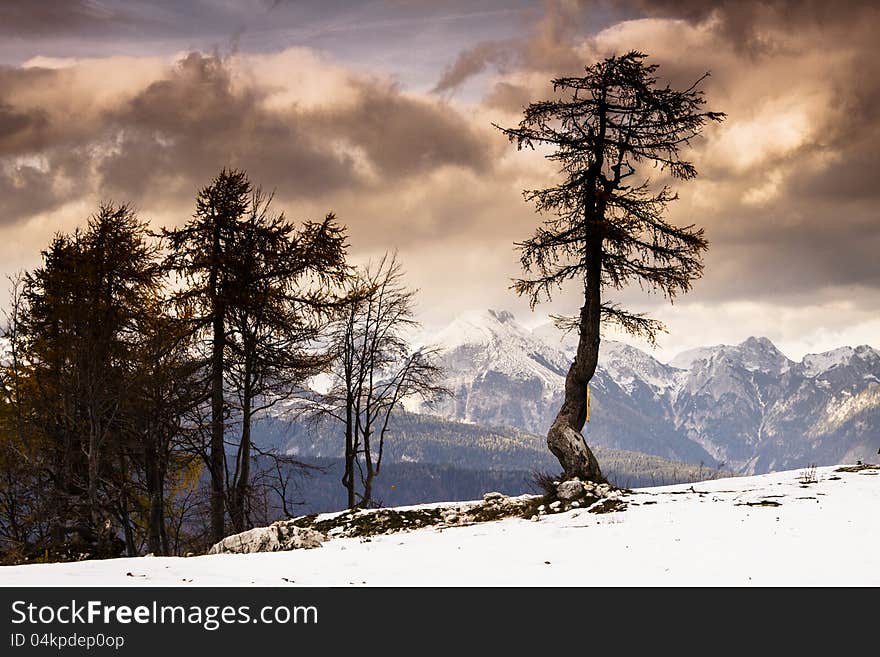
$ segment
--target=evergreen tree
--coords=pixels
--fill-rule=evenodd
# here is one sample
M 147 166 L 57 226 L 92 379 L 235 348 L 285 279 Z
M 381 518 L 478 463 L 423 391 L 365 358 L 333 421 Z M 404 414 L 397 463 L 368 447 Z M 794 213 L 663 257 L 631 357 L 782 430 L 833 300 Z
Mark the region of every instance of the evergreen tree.
M 25 381 L 26 391 L 18 401 L 25 439 L 40 443 L 51 503 L 51 550 L 63 558 L 83 554 L 113 556 L 123 548 L 116 533 L 121 524 L 128 553 L 135 552 L 130 516 L 130 428 L 127 411 L 131 403 L 134 357 L 142 338 L 145 319 L 143 300 L 156 294 L 161 281 L 156 246 L 149 241 L 147 228 L 128 206 L 102 205 L 83 231 L 57 236 L 43 255 L 43 265 L 25 276 L 23 295 L 24 307 L 18 321 L 20 364 L 18 375 Z
M 232 265 L 236 254 L 239 223 L 246 216 L 253 187 L 244 172 L 224 169 L 215 179 L 197 194 L 195 215 L 185 226 L 165 233 L 170 247 L 169 266 L 185 278 L 186 288 L 175 297 L 180 307 L 189 309 L 193 333 L 206 333 L 209 353 L 207 360 L 207 377 L 210 399 L 209 439 L 205 456 L 209 471 L 211 487 L 210 509 L 210 541 L 220 541 L 225 534 L 226 493 L 225 476 L 226 471 L 224 439 L 226 406 L 224 395 L 224 374 L 229 315 L 237 296 L 230 273 L 235 269 Z
M 344 232 L 331 213 L 321 222 L 304 222 L 299 230 L 282 215 L 273 215 L 269 210 L 270 199 L 258 193 L 253 198 L 248 219 L 242 223 L 234 282 L 242 294 L 230 316 L 230 335 L 229 380 L 237 395 L 241 429 L 231 476 L 228 503 L 231 522 L 236 531 L 243 531 L 253 525 L 248 511 L 252 478 L 251 463 L 255 450 L 251 431 L 254 417 L 299 391 L 306 379 L 329 367 L 333 357 L 332 352 L 319 346 L 319 342 L 330 319 L 343 301 L 336 297 L 335 289 L 344 282 L 349 273 L 345 261 L 346 246 Z
M 724 114 L 704 110 L 703 92 L 697 89 L 708 73 L 681 91 L 658 85 L 657 66 L 645 64 L 646 55 L 635 51 L 612 57 L 586 68 L 584 76 L 553 79 L 555 98 L 530 104 L 517 128 L 499 128 L 520 148 L 538 146 L 551 149 L 546 157 L 559 164 L 561 180 L 551 187 L 523 192 L 526 200 L 534 202 L 538 213 L 548 216 L 530 239 L 518 244 L 526 277 L 515 282 L 514 291 L 529 298 L 532 308 L 571 280 L 582 286 L 584 303 L 576 318 L 557 317 L 558 326 L 578 331 L 577 353 L 567 375 L 562 406 L 548 433 L 548 447 L 561 463 L 565 477 L 604 481 L 599 464 L 581 434 L 586 418 L 588 385 L 597 367 L 602 321 L 617 323 L 628 332 L 653 340 L 661 324 L 643 315 L 632 313 L 603 298 L 605 289 L 620 289 L 633 282 L 660 292 L 671 300 L 688 289 L 702 271 L 702 253 L 708 246 L 703 230 L 691 225 L 679 228 L 663 219 L 668 204 L 678 197 L 665 186 L 656 190 L 648 180 L 630 182 L 646 164 L 657 168 L 675 179 L 688 180 L 697 175 L 694 165 L 683 157 L 683 150 L 702 130 L 707 121 L 722 121 Z
M 139 497 L 144 500 L 142 512 L 147 550 L 154 555 L 173 554 L 169 512 L 174 500 L 170 489 L 173 482 L 186 477 L 189 472 L 198 471 L 201 461 L 189 448 L 193 441 L 192 434 L 197 431 L 197 423 L 193 421 L 197 408 L 205 399 L 201 362 L 193 352 L 186 316 L 170 315 L 163 308 L 162 298 L 158 297 L 149 301 L 143 340 L 135 358 L 134 370 L 136 374 L 132 404 L 128 411 L 131 429 L 137 440 L 133 452 L 137 464 Z M 186 488 L 194 488 L 195 482 L 191 482 Z
M 263 410 L 283 396 L 283 392 L 326 365 L 327 357 L 314 351 L 313 341 L 320 333 L 319 317 L 337 305 L 331 288 L 346 278 L 344 232 L 331 214 L 321 223 L 305 223 L 301 230 L 270 210 L 271 198 L 254 188 L 244 171 L 223 169 L 212 182 L 198 193 L 195 217 L 182 228 L 164 232 L 170 248 L 168 266 L 182 276 L 186 286 L 175 296 L 179 306 L 187 309 L 193 333 L 205 336 L 209 354 L 206 359 L 210 406 L 210 435 L 204 454 L 211 478 L 211 542 L 220 541 L 225 536 L 227 510 L 237 531 L 247 526 L 247 496 L 250 485 L 252 452 L 251 425 L 254 413 Z M 239 402 L 243 429 L 238 441 L 227 440 L 228 421 L 235 407 L 226 393 L 230 384 Z M 227 461 L 228 445 L 235 445 L 235 458 L 231 473 Z
M 46 447 L 41 438 L 44 434 L 33 431 L 26 421 L 26 403 L 31 391 L 32 378 L 28 376 L 27 362 L 23 360 L 21 322 L 26 308 L 23 295 L 24 278 L 22 273 L 11 277 L 9 310 L 4 311 L 5 321 L 0 342 L 0 563 L 14 563 L 44 555 L 48 545 L 51 511 L 50 496 L 46 494 L 51 484 L 45 465 Z

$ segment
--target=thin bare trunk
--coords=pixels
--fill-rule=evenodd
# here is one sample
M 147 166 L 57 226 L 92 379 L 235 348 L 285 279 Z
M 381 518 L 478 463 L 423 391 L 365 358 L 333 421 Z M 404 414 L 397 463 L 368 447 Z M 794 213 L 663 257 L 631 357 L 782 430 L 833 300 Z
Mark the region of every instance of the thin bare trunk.
M 347 508 L 353 508 L 356 502 L 355 495 L 355 487 L 354 468 L 356 453 L 354 441 L 353 420 L 353 403 L 349 396 L 346 405 L 345 448 L 345 471 L 343 475 L 342 482 L 347 491 Z
M 148 550 L 155 555 L 164 555 L 168 553 L 167 539 L 165 532 L 164 501 L 163 497 L 164 481 L 164 469 L 160 463 L 159 450 L 156 445 L 149 445 L 146 454 L 145 465 L 149 503 L 149 516 L 147 526 L 147 538 Z
M 249 490 L 251 447 L 251 424 L 253 400 L 250 368 L 246 367 L 242 400 L 242 429 L 238 453 L 237 466 L 237 477 L 235 481 L 235 487 L 231 492 L 230 509 L 232 522 L 236 531 L 241 532 L 247 529 L 246 507 Z
M 219 310 L 215 310 L 213 321 L 212 388 L 212 406 L 210 447 L 211 493 L 210 507 L 211 519 L 211 541 L 217 542 L 223 539 L 225 534 L 225 467 L 224 444 L 224 427 L 223 354 L 225 346 L 225 325 L 223 313 Z
M 363 434 L 364 452 L 364 458 L 366 470 L 363 477 L 363 481 L 364 489 L 362 499 L 359 506 L 363 508 L 368 508 L 372 502 L 372 495 L 373 481 L 375 477 L 375 472 L 371 449 L 370 437 L 371 429 L 369 423 L 365 427 Z
M 87 475 L 87 495 L 89 511 L 93 528 L 98 526 L 101 520 L 98 513 L 99 508 L 98 503 L 99 448 L 99 431 L 92 421 L 89 432 Z

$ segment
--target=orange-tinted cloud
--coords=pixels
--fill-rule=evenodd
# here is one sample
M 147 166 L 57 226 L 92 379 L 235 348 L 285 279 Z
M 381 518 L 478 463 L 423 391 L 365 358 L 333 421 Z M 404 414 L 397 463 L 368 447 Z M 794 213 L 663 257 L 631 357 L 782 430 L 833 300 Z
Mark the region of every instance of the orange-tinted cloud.
M 650 55 L 664 81 L 678 87 L 712 71 L 704 86 L 710 107 L 729 114 L 724 124 L 710 127 L 690 155 L 701 175 L 680 188 L 681 199 L 670 208 L 673 220 L 705 226 L 711 243 L 705 276 L 676 306 L 692 327 L 711 307 L 746 313 L 792 308 L 802 331 L 809 316 L 817 327 L 831 325 L 823 317 L 833 306 L 838 327 L 864 318 L 839 302 L 846 297 L 861 312 L 880 309 L 880 229 L 876 172 L 880 167 L 880 66 L 874 54 L 878 17 L 875 3 L 768 0 L 757 2 L 642 0 L 547 1 L 539 17 L 511 35 L 488 34 L 449 56 L 416 91 L 395 78 L 410 62 L 395 59 L 388 68 L 348 66 L 307 48 L 289 48 L 270 53 L 190 51 L 171 57 L 157 55 L 33 61 L 27 66 L 0 67 L 0 256 L 11 268 L 32 263 L 52 231 L 80 223 L 102 198 L 134 202 L 144 216 L 160 224 L 181 221 L 191 213 L 194 194 L 224 164 L 247 168 L 257 183 L 276 191 L 276 203 L 293 218 L 318 217 L 333 209 L 350 228 L 353 255 L 362 259 L 398 247 L 429 318 L 438 322 L 473 304 L 524 309 L 507 288 L 518 267 L 513 242 L 525 239 L 540 221 L 520 192 L 553 181 L 554 169 L 536 153 L 517 152 L 490 124 L 516 123 L 525 104 L 548 97 L 551 77 L 573 73 L 602 57 L 637 47 Z M 661 303 L 636 291 L 623 293 L 625 302 L 674 318 Z M 546 309 L 568 313 L 578 304 L 576 289 Z M 694 335 L 695 344 L 714 338 Z M 707 332 L 721 324 L 706 320 Z M 752 316 L 742 326 L 760 325 Z

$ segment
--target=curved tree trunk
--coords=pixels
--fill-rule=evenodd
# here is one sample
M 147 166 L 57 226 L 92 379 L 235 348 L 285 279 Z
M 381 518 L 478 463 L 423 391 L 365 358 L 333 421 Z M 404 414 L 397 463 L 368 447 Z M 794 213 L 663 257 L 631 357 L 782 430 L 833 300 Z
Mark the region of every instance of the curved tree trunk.
M 575 360 L 570 367 L 566 379 L 563 403 L 547 435 L 547 442 L 550 450 L 558 459 L 564 471 L 563 475 L 567 480 L 576 477 L 584 481 L 605 482 L 598 462 L 581 433 L 586 420 L 587 406 L 587 387 L 597 368 L 600 339 L 600 293 L 601 241 L 591 248 L 585 287 L 585 303 L 580 312 L 579 339 Z

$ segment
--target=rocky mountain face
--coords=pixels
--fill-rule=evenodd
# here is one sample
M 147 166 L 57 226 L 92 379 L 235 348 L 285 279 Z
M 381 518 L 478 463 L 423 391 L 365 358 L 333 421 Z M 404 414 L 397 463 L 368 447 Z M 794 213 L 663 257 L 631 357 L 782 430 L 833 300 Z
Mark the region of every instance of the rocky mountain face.
M 692 463 L 725 464 L 726 468 L 747 474 L 871 458 L 880 448 L 880 353 L 869 346 L 847 347 L 805 357 L 801 362 L 791 361 L 766 338 L 750 338 L 741 344 L 706 347 L 684 352 L 665 365 L 640 349 L 615 341 L 602 341 L 599 368 L 591 384 L 591 421 L 584 430 L 589 442 L 599 446 L 641 452 Z M 464 314 L 427 342 L 444 347 L 443 364 L 456 397 L 420 411 L 454 420 L 488 426 L 508 426 L 543 435 L 559 407 L 565 374 L 574 354 L 574 338 L 563 338 L 551 326 L 529 331 L 508 312 L 489 311 Z

